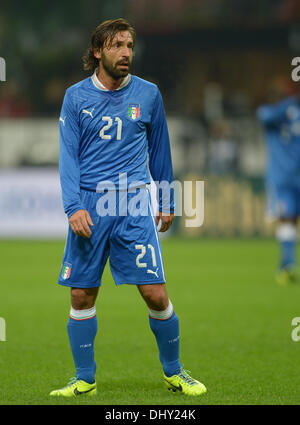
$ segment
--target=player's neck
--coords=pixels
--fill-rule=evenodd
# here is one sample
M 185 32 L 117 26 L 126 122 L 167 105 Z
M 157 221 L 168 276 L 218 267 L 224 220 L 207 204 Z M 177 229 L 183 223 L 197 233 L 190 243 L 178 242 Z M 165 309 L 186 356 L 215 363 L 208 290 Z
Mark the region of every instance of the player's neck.
M 121 78 L 117 80 L 115 80 L 111 77 L 101 68 L 100 68 L 96 74 L 97 77 L 99 81 L 106 89 L 114 91 L 115 90 L 119 88 L 126 77 Z

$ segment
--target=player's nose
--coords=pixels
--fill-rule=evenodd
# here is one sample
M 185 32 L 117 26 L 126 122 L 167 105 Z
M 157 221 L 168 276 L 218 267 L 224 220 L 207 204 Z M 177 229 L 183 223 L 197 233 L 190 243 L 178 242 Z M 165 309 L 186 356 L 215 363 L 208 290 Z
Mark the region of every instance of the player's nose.
M 124 46 L 121 53 L 123 58 L 129 58 L 131 53 L 131 49 L 126 46 Z

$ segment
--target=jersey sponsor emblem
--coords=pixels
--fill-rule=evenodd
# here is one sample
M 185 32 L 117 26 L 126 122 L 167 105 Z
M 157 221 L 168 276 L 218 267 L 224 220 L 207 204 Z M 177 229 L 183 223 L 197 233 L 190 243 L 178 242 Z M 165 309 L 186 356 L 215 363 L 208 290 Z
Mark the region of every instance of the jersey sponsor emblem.
M 71 269 L 71 264 L 67 263 L 65 263 L 63 267 L 62 274 L 62 278 L 65 280 L 69 278 L 70 277 Z
M 85 114 L 90 115 L 92 119 L 93 117 L 93 112 L 95 108 L 92 108 L 90 111 L 85 109 L 82 110 L 82 113 Z
M 158 274 L 158 268 L 156 268 L 156 271 L 150 270 L 152 269 L 147 269 L 147 273 L 149 274 L 153 274 L 158 278 L 159 277 Z
M 133 120 L 135 120 L 139 118 L 140 116 L 140 105 L 138 104 L 129 104 L 128 107 L 128 116 Z
M 62 122 L 65 127 L 65 123 L 66 115 L 64 118 L 60 117 L 59 120 L 60 121 Z

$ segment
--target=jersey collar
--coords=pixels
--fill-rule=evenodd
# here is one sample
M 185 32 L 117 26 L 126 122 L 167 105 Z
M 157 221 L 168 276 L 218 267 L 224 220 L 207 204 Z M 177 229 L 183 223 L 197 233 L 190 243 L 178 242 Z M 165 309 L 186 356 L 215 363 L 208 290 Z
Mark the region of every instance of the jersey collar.
M 93 83 L 96 88 L 102 91 L 107 91 L 105 92 L 111 91 L 105 87 L 100 81 L 97 76 L 97 68 L 94 73 L 91 77 Z M 123 80 L 121 84 L 116 90 L 120 90 L 129 84 L 129 83 L 131 79 L 131 74 L 128 74 Z

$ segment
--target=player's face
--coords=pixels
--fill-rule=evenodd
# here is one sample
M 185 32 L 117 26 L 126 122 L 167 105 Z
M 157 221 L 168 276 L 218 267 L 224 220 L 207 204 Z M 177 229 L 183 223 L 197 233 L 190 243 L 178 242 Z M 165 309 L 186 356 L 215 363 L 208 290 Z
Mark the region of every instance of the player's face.
M 129 31 L 124 31 L 117 33 L 113 40 L 109 44 L 104 46 L 101 52 L 100 60 L 100 64 L 109 76 L 115 80 L 126 77 L 129 73 L 133 55 L 133 40 L 131 35 Z

